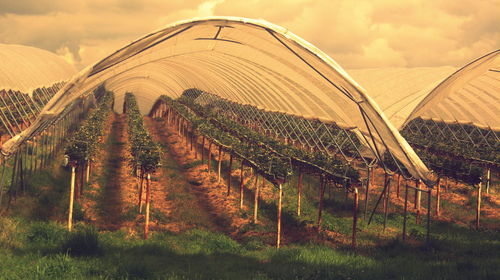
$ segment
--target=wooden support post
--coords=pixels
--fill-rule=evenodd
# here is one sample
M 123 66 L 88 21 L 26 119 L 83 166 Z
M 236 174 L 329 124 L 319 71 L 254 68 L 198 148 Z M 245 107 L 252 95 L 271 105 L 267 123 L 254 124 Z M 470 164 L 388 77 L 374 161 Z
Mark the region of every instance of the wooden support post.
M 75 168 L 76 169 L 75 173 L 75 189 L 74 198 L 77 202 L 79 200 L 79 196 L 80 192 L 79 187 L 80 189 L 80 182 L 79 177 L 80 169 L 82 168 L 81 166 L 77 164 Z
M 148 172 L 146 182 L 146 208 L 145 219 L 144 238 L 148 240 L 149 228 L 150 208 L 150 175 Z
M 490 183 L 491 179 L 491 168 L 489 167 L 487 168 L 486 177 L 486 193 L 489 194 Z
M 320 231 L 321 229 L 322 216 L 323 204 L 323 200 L 325 188 L 325 183 L 323 177 L 320 177 L 320 181 L 319 198 L 318 212 L 317 225 L 317 230 Z
M 401 178 L 401 174 L 398 174 L 397 179 L 397 191 L 396 189 L 397 194 L 397 198 L 401 197 L 400 196 L 400 190 Z
M 439 177 L 437 181 L 436 190 L 436 216 L 440 217 L 440 188 L 441 190 L 440 182 L 441 178 Z
M 227 191 L 227 196 L 231 195 L 230 194 L 231 188 L 231 178 L 232 180 L 231 176 L 232 172 L 233 156 L 234 155 L 230 154 L 229 164 L 228 173 Z
M 212 158 L 211 160 L 212 152 L 211 154 L 212 143 L 213 142 L 209 141 L 208 154 L 207 158 L 208 160 L 207 166 L 208 168 L 208 175 L 210 175 L 211 171 L 211 164 Z
M 416 224 L 420 224 L 420 218 L 421 212 L 420 214 L 421 206 L 421 197 L 420 184 L 420 180 L 416 180 L 415 200 L 414 204 L 416 211 Z
M 202 139 L 201 150 L 201 162 L 203 165 L 204 161 L 204 156 L 205 142 L 205 138 L 203 135 Z
M 385 194 L 384 214 L 384 218 L 383 231 L 385 233 L 387 221 L 388 215 L 389 206 L 390 202 L 390 186 L 391 188 L 390 180 L 391 179 L 387 178 L 387 183 L 386 181 L 387 187 Z
M 427 210 L 427 225 L 426 242 L 429 243 L 430 241 L 430 224 L 431 214 L 430 216 L 431 210 L 431 189 L 429 189 L 428 192 Z
M 480 226 L 480 221 L 481 203 L 481 196 L 482 186 L 482 182 L 479 182 L 477 192 L 477 196 L 476 213 L 476 230 L 479 230 Z
M 297 215 L 300 216 L 301 214 L 301 201 L 302 189 L 303 173 L 299 171 L 298 181 L 297 188 L 297 195 L 298 193 L 297 200 Z
M 25 189 L 24 175 L 23 166 L 23 159 L 22 152 L 23 151 L 19 152 L 19 175 L 21 188 L 21 192 L 24 193 Z
M 254 217 L 253 221 L 255 225 L 256 224 L 258 223 L 258 207 L 259 197 L 260 185 L 258 184 L 258 180 L 259 176 L 257 173 L 255 176 L 255 182 L 254 187 L 255 185 L 254 194 Z M 262 179 L 264 180 L 263 177 Z
M 387 188 L 389 187 L 388 182 L 388 175 L 386 172 L 384 175 L 384 186 L 387 185 L 386 191 L 383 192 L 383 207 L 384 213 L 385 215 L 385 211 L 387 203 Z
M 192 135 L 190 135 L 189 139 L 190 137 L 190 151 L 193 151 L 193 146 L 194 138 L 193 140 L 194 136 Z
M 421 206 L 421 193 L 420 191 L 421 187 L 420 180 L 416 180 L 415 200 L 414 204 L 415 208 L 415 209 L 419 210 Z
M 367 179 L 365 193 L 364 210 L 364 219 L 366 219 L 368 208 L 369 194 L 369 190 L 371 182 L 371 175 L 372 169 L 370 166 L 367 170 Z
M 89 183 L 90 177 L 90 160 L 87 160 L 86 169 L 86 183 Z
M 356 188 L 354 188 L 354 199 L 353 216 L 352 235 L 352 248 L 355 249 L 356 249 L 357 242 L 356 237 L 357 227 L 357 223 L 358 205 L 358 189 Z
M 281 225 L 282 207 L 282 197 L 283 195 L 282 184 L 279 184 L 278 188 L 279 190 L 278 198 L 278 202 L 277 225 L 277 239 L 276 246 L 279 250 L 280 247 L 281 239 Z
M 140 175 L 139 193 L 138 200 L 138 209 L 139 213 L 142 213 L 143 201 L 142 197 L 144 190 L 143 191 L 144 174 L 141 168 Z
M 244 168 L 244 163 L 243 158 L 241 162 L 240 177 L 240 209 L 244 208 L 243 207 L 244 193 L 244 178 L 243 174 Z
M 199 147 L 198 142 L 198 137 L 195 135 L 193 136 L 194 140 L 194 155 L 196 161 L 198 158 Z
M 68 230 L 70 231 L 72 230 L 73 210 L 74 199 L 75 187 L 75 165 L 72 165 L 71 168 L 71 172 L 70 191 L 69 203 L 68 216 Z
M 217 180 L 218 184 L 220 184 L 221 178 L 221 172 L 222 156 L 222 146 L 219 146 L 218 159 L 218 173 L 217 177 L 218 176 Z
M 403 231 L 402 238 L 404 242 L 406 239 L 406 231 L 407 217 L 408 199 L 408 186 L 409 185 L 405 184 L 405 195 L 404 212 L 403 229 Z

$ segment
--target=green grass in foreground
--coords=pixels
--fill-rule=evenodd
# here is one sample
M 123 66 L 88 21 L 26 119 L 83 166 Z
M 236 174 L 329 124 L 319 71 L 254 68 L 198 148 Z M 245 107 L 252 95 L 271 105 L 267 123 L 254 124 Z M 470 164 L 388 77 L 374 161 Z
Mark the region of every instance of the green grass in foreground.
M 203 230 L 194 230 L 178 235 L 167 233 L 155 233 L 152 239 L 145 241 L 141 239 L 127 237 L 123 231 L 100 233 L 91 227 L 78 224 L 74 232 L 68 233 L 61 224 L 50 222 L 28 222 L 22 219 L 0 218 L 0 279 L 196 279 L 461 279 L 497 279 L 500 275 L 498 264 L 499 241 L 481 241 L 482 245 L 475 250 L 474 244 L 463 251 L 463 256 L 455 259 L 448 258 L 450 252 L 463 249 L 444 246 L 445 242 L 429 247 L 408 247 L 395 241 L 375 249 L 367 254 L 333 249 L 317 245 L 288 246 L 279 250 L 269 247 L 257 249 L 251 244 L 241 244 L 221 234 Z

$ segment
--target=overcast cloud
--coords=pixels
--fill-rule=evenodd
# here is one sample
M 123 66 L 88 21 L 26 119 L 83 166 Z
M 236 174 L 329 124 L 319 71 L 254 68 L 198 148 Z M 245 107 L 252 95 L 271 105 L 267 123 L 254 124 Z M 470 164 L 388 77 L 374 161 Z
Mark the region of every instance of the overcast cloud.
M 460 66 L 484 54 L 500 48 L 500 0 L 379 0 L 375 1 L 361 0 L 354 1 L 342 0 L 198 0 L 51 0 L 0 0 L 0 42 L 29 45 L 55 52 L 79 68 L 95 62 L 122 46 L 143 35 L 175 21 L 199 16 L 222 15 L 239 16 L 264 19 L 287 28 L 317 46 L 346 68 L 440 66 Z

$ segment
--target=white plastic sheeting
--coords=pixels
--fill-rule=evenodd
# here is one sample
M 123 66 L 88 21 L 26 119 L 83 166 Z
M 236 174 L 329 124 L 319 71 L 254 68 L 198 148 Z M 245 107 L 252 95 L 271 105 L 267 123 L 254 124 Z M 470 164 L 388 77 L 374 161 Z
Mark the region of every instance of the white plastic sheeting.
M 32 47 L 20 45 L 0 44 L 0 89 L 19 91 L 26 93 L 31 93 L 34 89 L 42 87 L 49 87 L 58 82 L 66 81 L 76 73 L 76 70 L 62 58 L 48 51 Z
M 362 85 L 382 109 L 393 125 L 398 129 L 403 129 L 405 125 L 415 118 L 431 119 L 448 123 L 472 124 L 484 129 L 500 130 L 500 50 L 496 50 L 468 64 L 457 71 L 454 67 L 389 68 L 355 69 L 348 71 L 356 81 Z
M 387 147 L 407 168 L 415 177 L 430 182 L 429 171 L 412 149 L 387 119 L 378 106 L 357 83 L 353 81 L 339 65 L 323 52 L 286 29 L 265 21 L 231 17 L 211 17 L 180 22 L 142 37 L 81 72 L 59 92 L 45 107 L 41 118 L 19 136 L 4 145 L 3 153 L 11 153 L 16 143 L 32 135 L 42 124 L 61 112 L 69 104 L 81 95 L 89 94 L 92 89 L 105 81 L 107 88 L 116 92 L 118 101 L 127 90 L 135 93 L 142 108 L 150 108 L 157 97 L 164 93 L 176 98 L 186 89 L 197 88 L 237 103 L 252 105 L 267 111 L 275 111 L 311 119 L 319 119 L 325 122 L 334 122 L 341 127 L 355 130 L 365 144 L 369 145 L 373 152 Z
M 441 82 L 458 69 L 454 67 L 445 66 L 443 67 L 394 68 L 380 68 L 358 69 L 348 70 L 348 73 L 360 84 L 366 89 L 369 94 L 377 103 L 391 122 L 398 130 L 403 128 L 416 106 Z
M 431 91 L 418 105 L 409 116 L 407 122 L 417 117 L 450 123 L 472 124 L 485 129 L 491 129 L 496 131 L 500 131 L 500 50 L 496 50 L 470 63 L 455 73 L 450 76 Z

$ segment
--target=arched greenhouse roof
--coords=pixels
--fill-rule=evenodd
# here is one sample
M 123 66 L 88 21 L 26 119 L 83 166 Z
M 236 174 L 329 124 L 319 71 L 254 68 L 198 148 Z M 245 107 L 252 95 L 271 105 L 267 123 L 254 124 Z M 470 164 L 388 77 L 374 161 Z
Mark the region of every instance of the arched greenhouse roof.
M 45 87 L 49 87 L 56 83 L 68 80 L 76 73 L 76 70 L 62 58 L 48 51 L 28 46 L 7 44 L 0 44 L 0 90 L 11 90 L 29 93 L 38 88 Z
M 441 82 L 456 71 L 458 68 L 447 66 L 442 67 L 428 67 L 406 68 L 399 67 L 356 69 L 348 70 L 348 73 L 360 84 L 366 89 L 369 94 L 378 104 L 394 126 L 398 129 L 402 129 L 412 112 L 416 107 L 429 93 L 434 88 Z
M 429 119 L 442 122 L 451 123 L 471 124 L 485 129 L 500 130 L 500 50 L 496 50 L 468 64 L 457 71 L 452 67 L 400 68 L 376 69 L 356 69 L 348 71 L 359 83 L 365 87 L 370 95 L 380 106 L 395 127 L 401 129 L 412 120 L 416 118 Z
M 418 117 L 451 123 L 456 123 L 471 124 L 482 128 L 500 131 L 500 50 L 496 50 L 470 63 L 451 75 L 432 90 L 416 107 L 409 116 L 407 122 Z
M 104 82 L 109 90 L 115 91 L 118 103 L 126 91 L 134 92 L 142 109 L 145 113 L 160 95 L 165 94 L 178 98 L 185 89 L 196 88 L 236 103 L 253 106 L 266 111 L 277 112 L 336 124 L 345 129 L 353 130 L 364 143 L 375 153 L 386 148 L 416 177 L 429 182 L 430 175 L 428 170 L 413 150 L 389 121 L 374 100 L 330 57 L 309 43 L 284 28 L 265 21 L 233 17 L 209 17 L 178 22 L 143 37 L 122 48 L 76 75 L 64 88 L 59 91 L 45 107 L 41 118 L 19 136 L 4 145 L 3 152 L 8 153 L 22 140 L 30 137 L 55 115 L 59 114 L 71 103 L 82 95 L 90 94 L 93 89 Z

